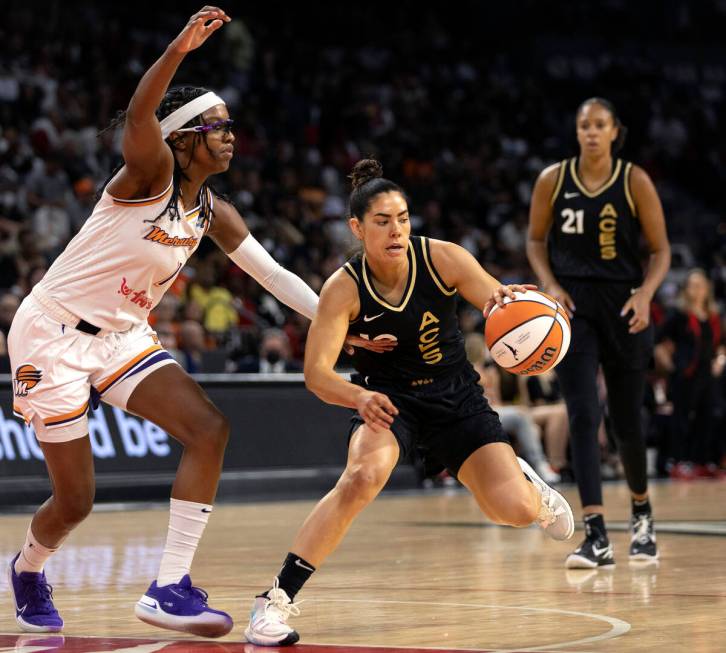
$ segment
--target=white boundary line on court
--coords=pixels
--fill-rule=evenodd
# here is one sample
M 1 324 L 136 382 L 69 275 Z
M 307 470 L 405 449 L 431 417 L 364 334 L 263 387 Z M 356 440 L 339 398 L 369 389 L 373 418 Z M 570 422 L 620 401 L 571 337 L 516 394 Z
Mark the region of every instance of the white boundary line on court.
M 492 604 L 415 601 L 356 599 L 326 598 L 325 602 L 369 604 L 422 605 L 445 607 L 459 607 L 504 610 L 519 610 L 533 612 L 553 613 L 586 618 L 604 622 L 610 625 L 610 630 L 602 634 L 570 641 L 560 642 L 531 647 L 520 647 L 491 650 L 490 653 L 532 653 L 541 651 L 549 653 L 570 653 L 564 649 L 572 647 L 616 638 L 625 634 L 631 629 L 631 624 L 622 620 L 604 615 L 552 608 L 539 608 L 524 606 L 512 606 Z M 443 643 L 437 647 L 395 645 L 395 648 L 418 650 L 440 650 L 445 647 L 452 651 L 482 651 L 481 646 L 475 649 L 447 646 Z M 124 636 L 120 635 L 104 636 L 74 635 L 73 637 L 85 639 L 109 639 L 142 640 L 157 639 L 152 636 Z M 159 650 L 153 647 L 160 643 L 164 646 L 180 641 L 172 639 L 167 640 L 161 639 L 146 646 L 153 646 L 149 651 Z M 360 644 L 350 646 L 353 652 L 356 647 L 379 648 L 391 648 L 392 644 L 382 645 Z M 345 645 L 313 642 L 305 642 L 306 644 L 325 647 L 340 647 Z M 136 650 L 140 653 L 144 649 L 142 644 L 142 648 L 136 647 L 127 650 Z M 0 633 L 9 636 L 19 636 L 19 633 Z M 309 603 L 315 603 L 316 599 L 309 599 Z M 579 649 L 576 653 L 587 653 Z M 122 653 L 123 649 L 112 653 Z
M 491 653 L 507 653 L 514 652 L 519 653 L 543 651 L 553 653 L 567 647 L 597 642 L 615 638 L 623 635 L 631 630 L 631 624 L 623 620 L 609 616 L 554 608 L 538 608 L 523 606 L 511 606 L 491 604 L 439 602 L 386 600 L 351 599 L 326 598 L 324 602 L 383 604 L 416 605 L 422 605 L 510 610 L 520 610 L 532 612 L 541 612 L 583 617 L 604 622 L 610 625 L 610 630 L 602 634 L 576 640 L 555 643 L 532 647 L 518 647 L 510 649 L 500 649 L 492 650 Z M 436 647 L 415 647 L 422 650 L 433 649 L 440 649 L 441 645 Z M 481 649 L 456 649 L 451 650 L 476 651 Z M 315 601 L 308 599 L 311 603 Z

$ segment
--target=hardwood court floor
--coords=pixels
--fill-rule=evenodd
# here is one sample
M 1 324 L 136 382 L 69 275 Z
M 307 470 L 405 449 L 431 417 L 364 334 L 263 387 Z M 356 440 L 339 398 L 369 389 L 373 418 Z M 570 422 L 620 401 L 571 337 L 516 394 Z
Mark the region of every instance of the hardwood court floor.
M 636 568 L 628 565 L 626 527 L 627 494 L 623 483 L 605 488 L 617 566 L 612 572 L 566 571 L 562 561 L 583 535 L 579 530 L 571 542 L 552 542 L 537 528 L 517 530 L 487 524 L 467 494 L 456 492 L 381 497 L 359 518 L 341 547 L 317 573 L 300 595 L 302 615 L 293 621 L 303 640 L 296 653 L 425 650 L 620 652 L 665 650 L 706 652 L 726 651 L 726 481 L 653 485 L 661 559 L 657 567 Z M 252 595 L 270 585 L 295 532 L 313 503 L 302 502 L 224 505 L 216 507 L 193 567 L 194 582 L 210 591 L 210 604 L 231 613 L 237 622 L 231 635 L 211 643 L 155 629 L 134 619 L 133 604 L 156 574 L 168 519 L 164 509 L 94 513 L 71 537 L 45 570 L 55 589 L 56 604 L 66 622 L 64 647 L 58 640 L 26 636 L 19 640 L 4 573 L 0 582 L 0 651 L 32 653 L 54 649 L 75 651 L 241 651 L 255 653 L 279 649 L 259 649 L 244 643 L 243 632 Z M 14 556 L 27 528 L 28 515 L 0 516 L 0 561 Z M 563 493 L 577 506 L 575 489 L 568 488 Z

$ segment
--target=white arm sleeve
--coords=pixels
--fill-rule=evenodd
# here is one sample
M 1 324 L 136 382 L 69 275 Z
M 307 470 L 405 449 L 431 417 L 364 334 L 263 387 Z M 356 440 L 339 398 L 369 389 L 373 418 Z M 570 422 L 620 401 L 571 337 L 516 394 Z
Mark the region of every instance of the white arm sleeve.
M 299 277 L 279 265 L 265 249 L 252 235 L 248 234 L 236 250 L 227 254 L 230 259 L 243 270 L 249 274 L 268 291 L 286 305 L 312 320 L 317 308 L 318 297 L 314 291 Z

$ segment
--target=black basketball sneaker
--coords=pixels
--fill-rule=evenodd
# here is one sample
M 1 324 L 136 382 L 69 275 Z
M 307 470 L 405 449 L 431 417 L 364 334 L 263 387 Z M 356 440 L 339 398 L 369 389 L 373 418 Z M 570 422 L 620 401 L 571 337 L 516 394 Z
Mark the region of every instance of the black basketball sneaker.
M 610 543 L 606 533 L 590 524 L 589 520 L 585 518 L 584 522 L 585 526 L 586 536 L 582 543 L 567 558 L 565 562 L 565 567 L 569 569 L 593 569 L 601 567 L 613 567 L 615 564 L 612 544 Z
M 644 562 L 653 561 L 658 559 L 658 554 L 652 514 L 648 513 L 643 513 L 631 516 L 631 540 L 629 552 L 630 561 Z
M 593 539 L 585 538 L 578 548 L 567 557 L 565 565 L 567 569 L 593 569 L 599 567 L 615 566 L 612 543 L 606 538 Z

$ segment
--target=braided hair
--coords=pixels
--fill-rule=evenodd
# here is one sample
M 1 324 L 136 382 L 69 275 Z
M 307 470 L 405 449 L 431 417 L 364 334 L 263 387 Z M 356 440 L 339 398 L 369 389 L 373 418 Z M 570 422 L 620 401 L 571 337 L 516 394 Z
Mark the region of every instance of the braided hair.
M 156 117 L 160 121 L 181 107 L 198 97 L 210 91 L 202 87 L 186 86 L 170 88 L 165 95 L 156 111 Z M 175 155 L 172 186 L 172 193 L 167 204 L 161 212 L 154 218 L 145 222 L 156 222 L 168 211 L 172 220 L 178 220 L 182 217 L 179 212 L 178 203 L 181 193 L 181 179 L 188 179 L 185 172 L 185 168 L 181 167 Z M 228 199 L 216 190 L 209 182 L 205 181 L 202 185 L 200 192 L 200 220 L 202 225 L 210 223 L 214 213 L 210 206 L 208 189 L 213 195 L 224 199 Z M 127 111 L 120 111 L 107 127 L 99 133 L 99 137 L 108 131 L 124 125 Z M 192 149 L 190 155 L 190 162 L 198 143 L 202 141 L 207 148 L 207 133 L 193 133 Z M 201 113 L 185 123 L 182 127 L 189 127 L 203 124 Z M 123 161 L 113 171 L 102 187 L 103 189 L 124 165 Z M 174 152 L 176 139 L 170 134 L 166 141 Z

